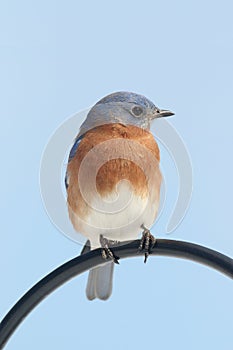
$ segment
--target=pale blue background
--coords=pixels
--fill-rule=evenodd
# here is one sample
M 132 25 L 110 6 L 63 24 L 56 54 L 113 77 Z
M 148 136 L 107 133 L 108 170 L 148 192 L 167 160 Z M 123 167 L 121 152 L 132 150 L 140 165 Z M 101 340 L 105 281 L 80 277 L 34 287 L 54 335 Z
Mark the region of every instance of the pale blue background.
M 9 309 L 33 284 L 62 263 L 77 255 L 81 247 L 66 238 L 56 230 L 45 213 L 41 200 L 38 177 L 43 148 L 54 129 L 68 116 L 91 105 L 108 93 L 119 90 L 141 92 L 162 107 L 174 110 L 177 114 L 171 121 L 185 141 L 192 158 L 194 173 L 194 188 L 192 202 L 187 216 L 170 238 L 192 241 L 215 249 L 232 256 L 233 252 L 232 214 L 233 178 L 232 156 L 233 80 L 233 46 L 232 1 L 180 1 L 96 1 L 9 1 L 0 2 L 0 63 L 1 101 L 0 105 L 1 125 L 0 131 L 1 143 L 1 235 L 0 256 L 1 262 L 0 313 L 1 319 Z M 146 267 L 140 258 L 124 260 L 116 270 L 113 295 L 108 302 L 88 302 L 84 295 L 86 274 L 70 281 L 42 302 L 23 323 L 6 346 L 7 350 L 30 349 L 71 349 L 107 347 L 113 349 L 140 348 L 171 349 L 232 349 L 233 305 L 232 301 L 233 281 L 209 268 L 187 261 L 162 257 L 150 258 Z M 162 162 L 168 184 L 169 196 L 163 217 L 153 231 L 158 236 L 165 237 L 162 229 L 167 221 L 176 192 L 177 181 L 171 175 L 175 168 L 164 151 Z

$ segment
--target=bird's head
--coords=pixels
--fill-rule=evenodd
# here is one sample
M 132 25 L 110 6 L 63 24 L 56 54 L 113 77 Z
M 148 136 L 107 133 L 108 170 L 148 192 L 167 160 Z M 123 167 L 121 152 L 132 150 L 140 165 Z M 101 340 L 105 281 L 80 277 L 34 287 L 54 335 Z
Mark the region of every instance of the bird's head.
M 106 124 L 115 123 L 119 123 L 125 125 L 133 125 L 145 129 L 150 129 L 150 125 L 153 120 L 157 118 L 166 117 L 174 115 L 174 113 L 168 110 L 159 109 L 152 102 L 142 95 L 130 92 L 115 92 L 103 98 L 94 105 L 89 112 L 85 121 L 82 125 L 80 129 L 80 134 L 83 134 L 89 130 L 95 127 Z

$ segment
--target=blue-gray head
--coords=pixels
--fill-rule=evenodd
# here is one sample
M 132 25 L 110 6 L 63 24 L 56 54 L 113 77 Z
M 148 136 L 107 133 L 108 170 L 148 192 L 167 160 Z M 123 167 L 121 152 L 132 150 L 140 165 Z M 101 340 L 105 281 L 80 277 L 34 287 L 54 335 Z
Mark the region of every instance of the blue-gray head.
M 126 125 L 132 125 L 140 127 L 144 129 L 150 129 L 150 124 L 153 119 L 175 115 L 171 111 L 159 109 L 152 102 L 142 95 L 130 92 L 115 92 L 103 98 L 94 105 L 89 112 L 85 121 L 81 126 L 79 135 L 81 135 L 93 128 L 101 125 L 113 123 L 118 123 Z

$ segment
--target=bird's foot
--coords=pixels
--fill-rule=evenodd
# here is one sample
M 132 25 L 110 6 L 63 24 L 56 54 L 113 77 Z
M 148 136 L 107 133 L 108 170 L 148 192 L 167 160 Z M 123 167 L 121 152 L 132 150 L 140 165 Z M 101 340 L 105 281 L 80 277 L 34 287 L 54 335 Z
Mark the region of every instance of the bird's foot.
M 100 235 L 100 241 L 101 247 L 102 249 L 101 254 L 103 258 L 103 259 L 108 260 L 106 259 L 111 259 L 114 263 L 119 264 L 119 257 L 116 256 L 110 248 L 111 246 L 116 245 L 120 242 L 117 241 L 109 240 L 102 235 Z
M 156 238 L 152 235 L 149 229 L 148 229 L 143 225 L 140 226 L 144 229 L 143 230 L 142 237 L 140 242 L 139 249 L 138 247 L 139 252 L 144 251 L 145 253 L 144 263 L 146 263 L 148 257 L 151 253 L 154 246 L 156 242 Z

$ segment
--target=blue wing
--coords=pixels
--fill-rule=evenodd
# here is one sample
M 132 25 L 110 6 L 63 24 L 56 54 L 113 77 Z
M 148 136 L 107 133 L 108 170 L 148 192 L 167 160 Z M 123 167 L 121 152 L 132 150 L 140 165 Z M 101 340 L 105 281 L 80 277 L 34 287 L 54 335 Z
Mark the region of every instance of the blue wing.
M 76 138 L 74 143 L 71 149 L 69 154 L 68 163 L 72 160 L 75 155 L 79 145 L 84 135 L 79 136 L 81 137 Z M 69 177 L 67 171 L 66 172 L 65 179 L 65 183 L 66 189 L 68 188 L 69 184 Z

